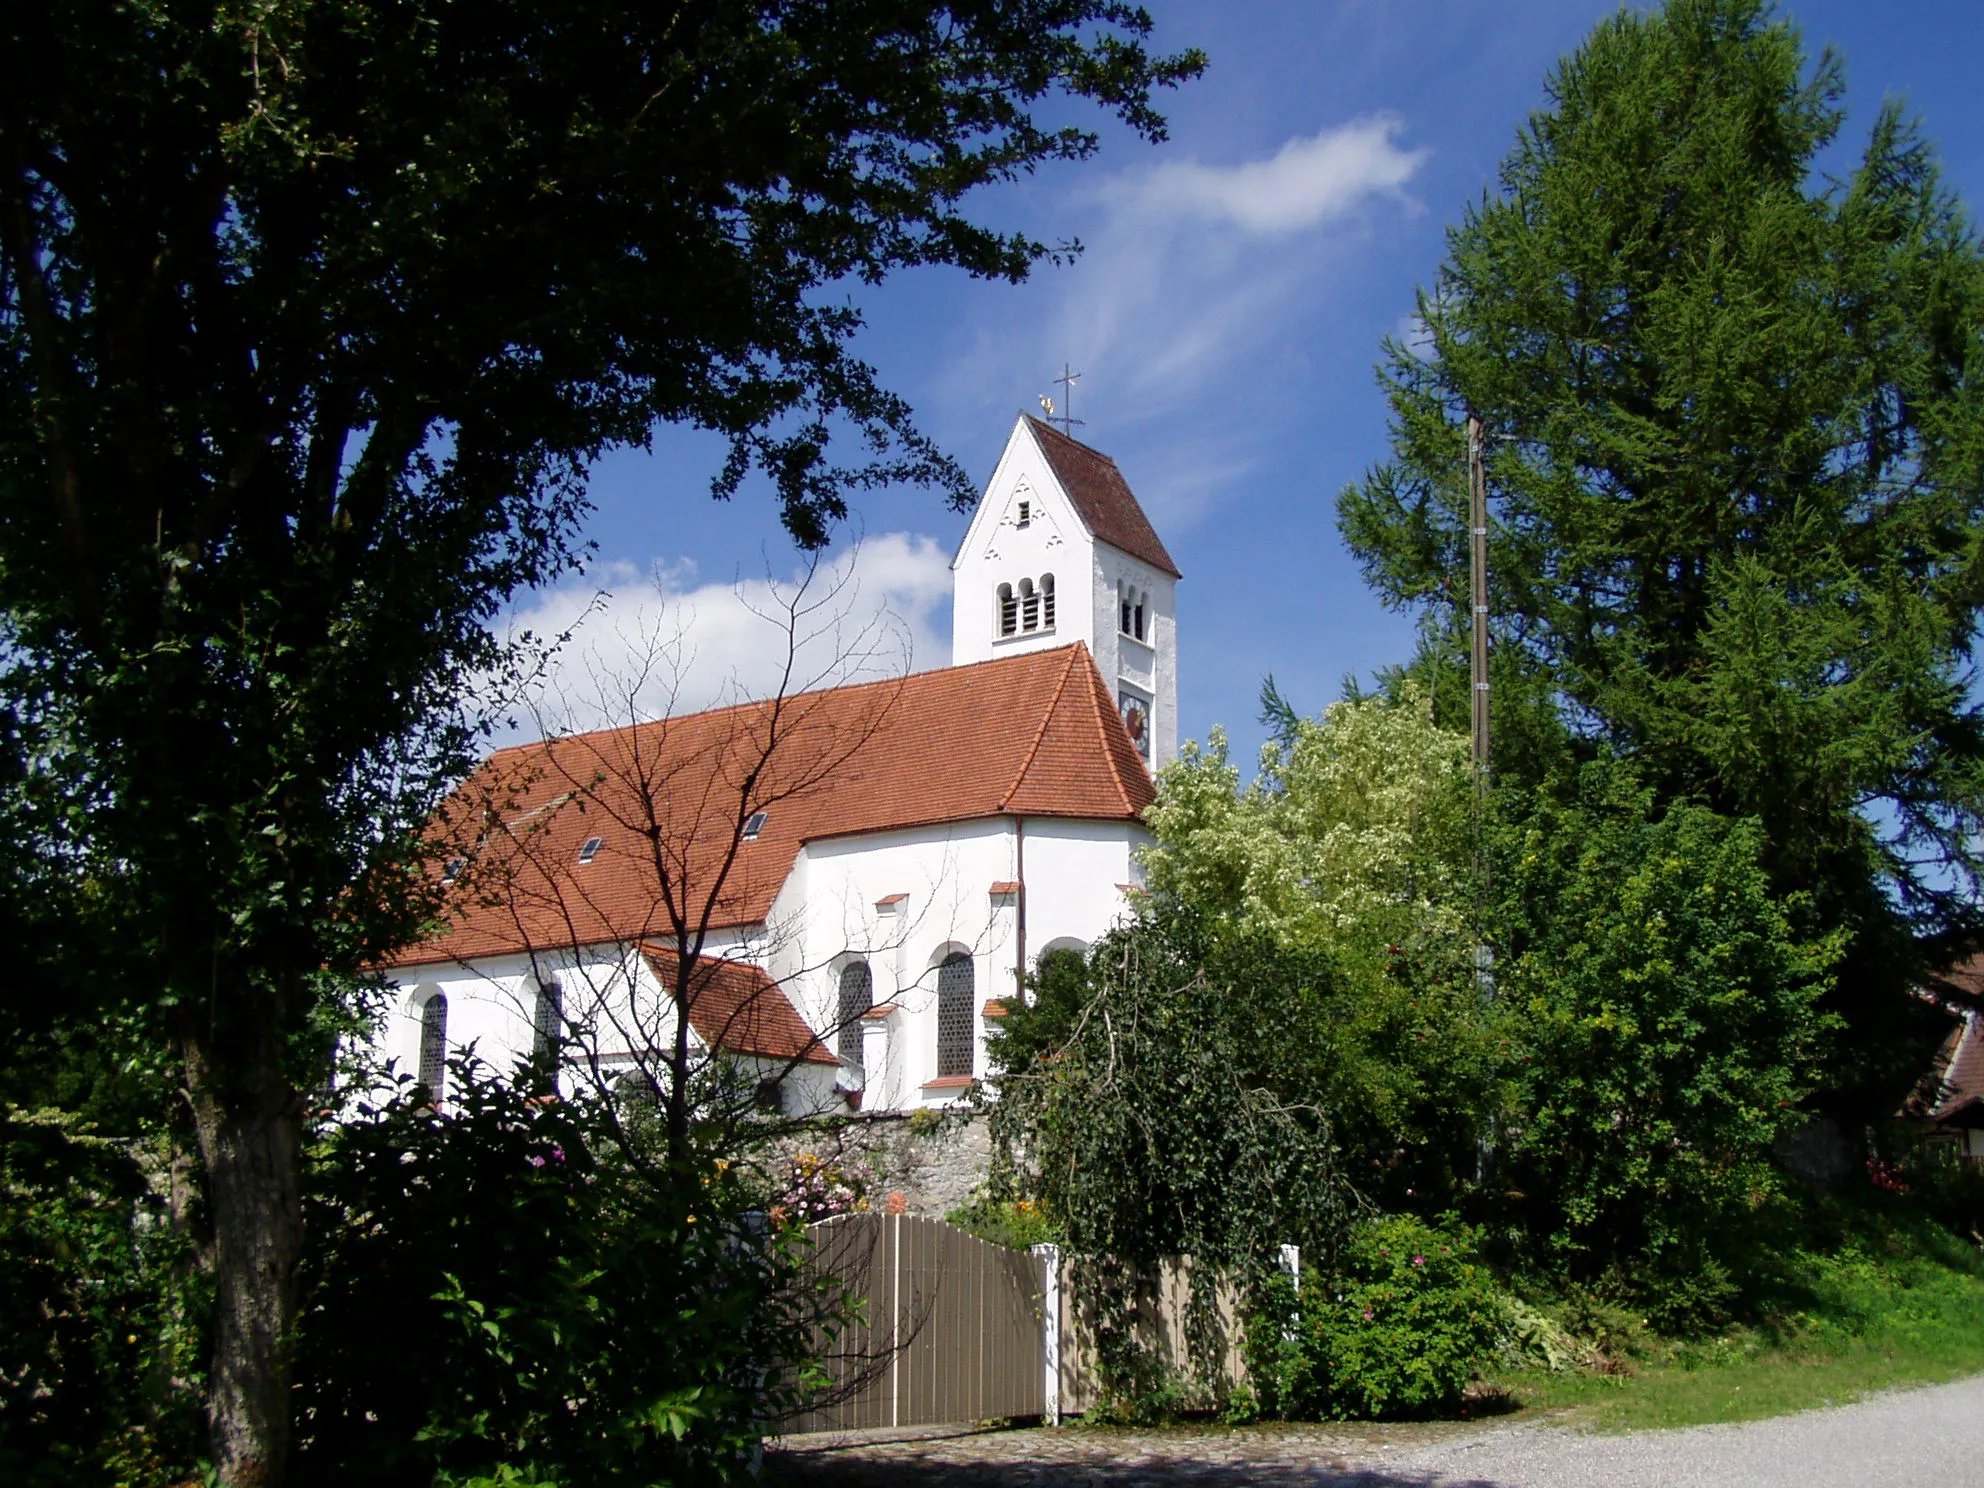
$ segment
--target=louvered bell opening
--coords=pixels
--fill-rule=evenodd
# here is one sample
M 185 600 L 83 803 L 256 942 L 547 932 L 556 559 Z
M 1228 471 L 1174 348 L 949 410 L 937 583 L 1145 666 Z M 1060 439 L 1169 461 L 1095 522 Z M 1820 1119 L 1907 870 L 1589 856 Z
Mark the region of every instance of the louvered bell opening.
M 969 955 L 959 952 L 948 956 L 940 966 L 938 980 L 938 1074 L 939 1078 L 969 1076 L 974 1072 L 973 1008 L 974 1004 L 974 978 L 973 963 Z
M 1019 610 L 1018 601 L 1009 585 L 1001 585 L 998 592 L 999 612 L 999 635 L 1010 636 L 1017 633 Z
M 1043 629 L 1053 629 L 1055 625 L 1055 591 L 1053 575 L 1047 575 L 1041 580 L 1040 593 Z

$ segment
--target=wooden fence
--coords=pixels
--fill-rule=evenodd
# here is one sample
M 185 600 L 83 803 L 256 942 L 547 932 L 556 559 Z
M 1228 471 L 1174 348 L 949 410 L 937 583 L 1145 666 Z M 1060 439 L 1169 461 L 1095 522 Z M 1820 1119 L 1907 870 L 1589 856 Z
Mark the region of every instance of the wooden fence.
M 835 1382 L 819 1406 L 785 1424 L 785 1432 L 894 1427 L 1041 1415 L 1046 1405 L 1042 1313 L 1046 1265 L 1041 1257 L 990 1243 L 938 1221 L 903 1215 L 859 1214 L 813 1225 L 814 1272 L 835 1277 L 862 1303 L 861 1320 L 833 1339 L 818 1340 Z
M 834 1381 L 812 1409 L 782 1424 L 788 1434 L 1081 1413 L 1096 1403 L 1095 1357 L 1090 1332 L 1074 1306 L 1077 1263 L 1049 1245 L 1022 1252 L 987 1242 L 939 1221 L 903 1215 L 859 1214 L 812 1225 L 812 1272 L 835 1278 L 858 1303 L 858 1322 L 814 1342 Z M 1181 1256 L 1164 1262 L 1137 1286 L 1133 1326 L 1142 1346 L 1178 1379 L 1191 1378 L 1185 1321 L 1191 1262 Z M 1245 1381 L 1237 1300 L 1230 1287 L 1222 1287 L 1216 1300 L 1228 1346 L 1222 1368 L 1229 1386 Z M 1284 1264 L 1297 1264 L 1292 1247 L 1284 1249 Z

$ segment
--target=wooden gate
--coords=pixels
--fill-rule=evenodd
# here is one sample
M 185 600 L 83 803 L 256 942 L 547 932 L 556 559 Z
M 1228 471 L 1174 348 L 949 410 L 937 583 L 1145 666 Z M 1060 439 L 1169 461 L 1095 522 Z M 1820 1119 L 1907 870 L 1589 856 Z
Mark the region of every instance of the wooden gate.
M 809 1269 L 838 1279 L 863 1304 L 860 1322 L 819 1344 L 835 1383 L 813 1409 L 784 1423 L 786 1433 L 907 1426 L 1041 1415 L 1046 1404 L 1042 1317 L 1047 1265 L 1042 1258 L 979 1239 L 940 1221 L 902 1215 L 858 1214 L 810 1226 L 814 1249 Z

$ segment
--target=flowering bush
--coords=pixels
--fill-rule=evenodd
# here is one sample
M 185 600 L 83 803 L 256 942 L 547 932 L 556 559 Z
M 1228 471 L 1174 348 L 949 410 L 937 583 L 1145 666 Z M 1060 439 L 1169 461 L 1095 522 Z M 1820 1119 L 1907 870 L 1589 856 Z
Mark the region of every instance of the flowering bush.
M 1456 1406 L 1475 1363 L 1493 1347 L 1500 1331 L 1502 1312 L 1485 1269 L 1472 1259 L 1470 1238 L 1403 1216 L 1369 1221 L 1353 1229 L 1333 1268 L 1304 1277 L 1296 1323 L 1280 1350 L 1275 1406 L 1287 1417 L 1392 1418 L 1433 1413 Z
M 800 1152 L 786 1165 L 781 1188 L 770 1209 L 776 1220 L 808 1224 L 845 1214 L 866 1211 L 874 1174 L 860 1160 L 843 1157 L 825 1158 L 811 1152 Z

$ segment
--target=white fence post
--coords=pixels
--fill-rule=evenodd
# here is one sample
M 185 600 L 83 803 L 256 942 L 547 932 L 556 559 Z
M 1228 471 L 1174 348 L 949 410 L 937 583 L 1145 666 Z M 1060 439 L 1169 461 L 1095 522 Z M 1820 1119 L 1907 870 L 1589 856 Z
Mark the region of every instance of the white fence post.
M 1031 1254 L 1042 1259 L 1044 1267 L 1043 1310 L 1042 1316 L 1043 1402 L 1043 1418 L 1049 1425 L 1061 1425 L 1061 1251 L 1059 1245 L 1044 1243 L 1031 1246 Z
M 1279 1246 L 1279 1267 L 1289 1280 L 1295 1296 L 1295 1309 L 1284 1323 L 1283 1340 L 1292 1342 L 1297 1335 L 1300 1312 L 1300 1276 L 1301 1262 L 1299 1246 L 1285 1243 Z

